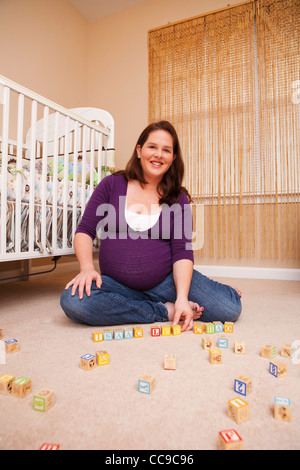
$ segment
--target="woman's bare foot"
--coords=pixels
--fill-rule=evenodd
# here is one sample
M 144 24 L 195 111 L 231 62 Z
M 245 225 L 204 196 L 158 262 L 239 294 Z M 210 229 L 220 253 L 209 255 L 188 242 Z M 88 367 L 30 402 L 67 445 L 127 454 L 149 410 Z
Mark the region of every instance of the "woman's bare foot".
M 236 289 L 236 291 L 241 299 L 242 295 L 242 292 L 240 290 L 233 286 L 229 286 L 232 287 L 235 291 Z
M 204 309 L 203 307 L 199 306 L 200 305 L 194 302 L 190 301 L 189 302 L 189 303 L 193 311 L 193 319 L 196 320 L 200 318 Z M 169 321 L 173 321 L 175 313 L 175 304 L 170 302 L 166 302 L 165 305 L 168 311 L 168 317 Z

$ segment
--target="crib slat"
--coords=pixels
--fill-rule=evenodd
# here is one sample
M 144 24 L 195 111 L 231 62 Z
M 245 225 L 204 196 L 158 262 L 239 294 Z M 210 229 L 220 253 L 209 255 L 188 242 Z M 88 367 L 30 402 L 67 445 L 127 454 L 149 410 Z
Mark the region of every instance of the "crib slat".
M 7 195 L 7 171 L 6 171 L 8 159 L 8 144 L 9 122 L 10 89 L 4 86 L 2 99 L 3 103 L 2 135 L 2 165 L 1 204 L 1 254 L 5 256 L 6 250 L 6 217 Z
M 22 179 L 23 177 L 21 173 L 17 172 L 16 177 L 16 195 L 15 210 L 16 208 L 15 217 L 15 252 L 19 254 L 21 251 L 21 193 Z M 19 93 L 18 102 L 17 129 L 17 169 L 22 169 L 23 140 L 24 111 L 24 95 Z
M 103 136 L 100 132 L 98 135 L 98 159 L 97 163 L 98 171 L 98 184 L 99 184 L 102 178 L 102 144 L 103 146 L 102 142 Z
M 66 117 L 65 126 L 65 135 L 64 158 L 64 169 L 63 192 L 63 248 L 66 249 L 67 247 L 67 225 L 68 209 L 69 187 L 68 175 L 69 161 L 69 146 L 70 138 L 69 125 L 70 121 L 69 117 Z
M 58 184 L 57 173 L 58 175 L 58 163 L 59 141 L 58 137 L 59 129 L 59 123 L 60 113 L 55 111 L 54 134 L 54 144 L 53 161 L 53 165 L 52 200 L 52 250 L 55 252 L 57 249 L 57 219 L 58 215 L 57 206 Z
M 83 126 L 82 143 L 82 170 L 81 191 L 81 207 L 83 208 L 85 207 L 86 199 L 85 183 L 86 181 L 86 150 L 87 130 L 85 125 Z
M 41 245 L 44 252 L 46 249 L 46 201 L 47 179 L 47 166 L 48 144 L 48 140 L 49 118 L 49 109 L 46 105 L 44 108 L 44 115 L 43 138 L 43 144 L 42 165 L 41 188 Z
M 72 242 L 73 242 L 77 224 L 77 209 L 78 195 L 77 197 L 78 191 L 78 151 L 80 143 L 80 130 L 78 121 L 75 122 L 74 137 L 74 146 L 73 169 L 73 203 L 72 226 Z
M 29 184 L 30 188 L 29 197 L 29 236 L 28 251 L 32 254 L 34 251 L 34 238 L 35 230 L 34 232 L 35 212 L 34 202 L 35 196 L 35 169 L 36 147 L 36 133 L 37 111 L 37 101 L 33 100 L 31 108 L 31 131 L 30 154 L 30 171 Z

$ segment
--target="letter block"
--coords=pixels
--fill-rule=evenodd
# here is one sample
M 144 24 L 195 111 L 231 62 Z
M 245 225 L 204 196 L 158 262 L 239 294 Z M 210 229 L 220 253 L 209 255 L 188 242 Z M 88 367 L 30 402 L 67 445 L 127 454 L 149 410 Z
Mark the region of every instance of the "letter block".
M 156 337 L 160 336 L 161 332 L 161 331 L 160 327 L 151 327 L 151 336 Z
M 287 366 L 285 363 L 278 361 L 274 361 L 269 363 L 269 372 L 274 376 L 279 378 L 287 375 Z
M 166 354 L 164 357 L 164 369 L 169 370 L 176 370 L 176 356 L 172 354 Z
M 173 326 L 172 324 L 171 328 L 171 332 L 172 330 L 173 335 L 180 335 L 181 333 L 181 326 L 179 325 L 175 325 Z
M 222 353 L 220 349 L 210 348 L 209 351 L 209 359 L 212 364 L 221 364 L 222 362 Z
M 272 345 L 264 345 L 261 350 L 261 356 L 265 358 L 273 359 L 275 357 L 276 353 L 276 347 Z
M 291 420 L 291 403 L 289 398 L 286 398 L 275 396 L 274 401 L 274 418 L 281 421 L 290 422 Z
M 59 444 L 47 443 L 43 443 L 39 450 L 58 450 L 60 449 L 60 445 Z
M 117 328 L 119 329 L 114 329 L 114 339 L 117 340 L 123 340 L 124 336 L 124 332 L 122 328 Z
M 209 322 L 204 324 L 204 332 L 208 334 L 213 334 L 215 331 L 215 325 L 213 323 Z
M 155 377 L 148 375 L 145 375 L 141 376 L 138 382 L 138 391 L 141 393 L 149 394 L 152 393 L 155 387 Z
M 107 351 L 97 351 L 96 354 L 96 361 L 98 366 L 109 364 L 109 353 L 108 355 Z
M 207 337 L 203 337 L 202 340 L 202 348 L 206 350 L 212 348 L 213 344 L 213 340 L 212 339 Z
M 133 337 L 133 328 L 131 327 L 126 327 L 123 329 L 124 333 L 124 339 L 132 339 Z
M 95 368 L 96 364 L 96 360 L 94 355 L 88 354 L 84 354 L 86 355 L 81 356 L 80 361 L 80 368 L 87 371 L 92 369 Z
M 18 351 L 18 340 L 15 339 L 5 340 L 5 349 L 6 353 L 13 353 Z
M 195 324 L 194 327 L 194 333 L 197 334 L 203 334 L 203 325 L 201 325 Z
M 228 408 L 227 413 L 229 417 L 236 421 L 236 423 L 240 423 L 245 421 L 249 419 L 249 406 L 247 402 L 246 402 L 241 398 L 235 398 L 233 399 L 228 401 Z
M 219 321 L 214 321 L 213 323 L 215 327 L 215 333 L 222 333 L 224 328 L 223 323 Z
M 228 338 L 220 336 L 218 339 L 218 347 L 221 348 L 228 348 Z
M 233 331 L 233 322 L 225 322 L 224 325 L 224 330 L 223 328 L 224 333 L 232 333 Z
M 242 375 L 237 377 L 234 382 L 234 391 L 245 396 L 252 392 L 252 379 L 246 376 L 245 376 Z
M 281 347 L 280 351 L 280 355 L 283 357 L 291 358 L 292 356 L 292 345 L 290 344 L 283 344 Z
M 98 342 L 103 341 L 103 332 L 101 331 L 92 331 L 92 337 L 94 342 Z
M 243 448 L 243 441 L 239 434 L 233 429 L 228 430 L 220 431 L 218 437 L 218 449 L 221 450 L 242 450 Z
M 113 340 L 113 330 L 111 329 L 104 329 L 103 332 L 103 340 L 105 341 L 109 341 Z
M 162 336 L 170 336 L 171 334 L 171 326 L 162 326 L 161 331 Z
M 134 333 L 134 338 L 139 338 L 143 337 L 143 328 L 138 327 L 134 327 L 133 329 Z
M 33 396 L 33 409 L 39 411 L 45 412 L 49 410 L 54 404 L 55 399 L 54 396 L 54 391 L 49 390 L 45 389 L 41 389 L 37 394 Z
M 234 353 L 237 354 L 245 354 L 246 350 L 245 342 L 243 341 L 235 341 L 234 344 Z
M 0 339 L 1 339 L 3 335 L 3 331 L 1 328 L 0 330 Z
M 7 374 L 0 376 L 0 393 L 3 394 L 7 394 L 11 392 L 12 390 L 12 383 L 15 379 L 15 376 Z
M 31 380 L 28 378 L 24 377 L 20 377 L 12 382 L 12 395 L 17 397 L 19 398 L 23 398 L 28 395 L 31 391 Z

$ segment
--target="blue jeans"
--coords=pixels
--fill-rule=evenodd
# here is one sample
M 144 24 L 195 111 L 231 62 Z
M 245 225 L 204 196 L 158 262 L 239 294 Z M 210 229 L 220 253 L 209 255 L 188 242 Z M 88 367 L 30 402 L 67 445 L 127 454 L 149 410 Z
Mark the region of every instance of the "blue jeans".
M 74 321 L 90 325 L 105 326 L 135 323 L 151 323 L 168 321 L 167 309 L 163 303 L 176 301 L 176 290 L 172 272 L 162 282 L 149 290 L 143 291 L 134 290 L 123 285 L 108 276 L 102 275 L 102 286 L 98 289 L 93 281 L 90 297 L 85 294 L 81 300 L 78 295 L 78 288 L 75 295 L 71 296 L 71 287 L 63 292 L 61 299 L 61 306 L 67 316 Z M 189 295 L 189 300 L 193 301 L 205 308 L 200 319 L 203 322 L 222 321 L 235 321 L 239 317 L 242 308 L 240 298 L 236 290 L 229 286 L 220 283 L 209 278 L 194 270 Z

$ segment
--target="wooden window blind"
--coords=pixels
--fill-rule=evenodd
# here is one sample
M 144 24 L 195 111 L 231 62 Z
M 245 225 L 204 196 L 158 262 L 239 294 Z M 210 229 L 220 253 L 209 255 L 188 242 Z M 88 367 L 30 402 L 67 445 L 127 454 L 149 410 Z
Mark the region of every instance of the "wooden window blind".
M 167 119 L 176 127 L 181 142 L 186 166 L 185 184 L 196 204 L 203 204 L 205 211 L 204 244 L 200 253 L 205 258 L 218 258 L 269 260 L 300 260 L 299 196 L 300 190 L 300 52 L 300 0 L 253 0 L 229 8 L 151 30 L 148 36 L 149 60 L 149 122 Z

